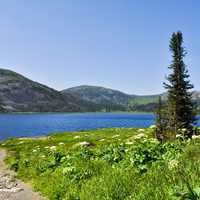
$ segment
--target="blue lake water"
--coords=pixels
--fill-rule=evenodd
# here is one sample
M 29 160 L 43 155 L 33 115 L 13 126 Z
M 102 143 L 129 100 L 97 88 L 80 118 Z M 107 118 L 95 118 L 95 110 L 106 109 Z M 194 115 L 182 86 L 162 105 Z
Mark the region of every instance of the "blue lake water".
M 118 113 L 70 113 L 65 113 L 58 114 L 0 114 L 0 140 L 5 139 L 11 137 L 22 137 L 24 136 L 29 137 L 46 135 L 54 132 L 73 131 L 88 130 L 100 128 L 123 127 L 148 127 L 154 123 L 154 114 L 140 114 Z M 200 118 L 199 123 L 200 125 Z

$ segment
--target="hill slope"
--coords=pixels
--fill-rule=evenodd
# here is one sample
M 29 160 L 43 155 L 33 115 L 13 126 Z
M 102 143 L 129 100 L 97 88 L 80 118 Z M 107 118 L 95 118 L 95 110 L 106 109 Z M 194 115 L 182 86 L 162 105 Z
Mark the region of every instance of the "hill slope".
M 9 70 L 0 69 L 0 111 L 11 112 L 55 112 L 82 111 L 86 111 L 90 108 L 88 103 L 75 97 L 71 94 L 63 94 L 53 89 L 39 83 L 32 81 L 25 77 L 19 74 Z
M 130 111 L 152 111 L 157 103 L 159 95 L 149 95 L 143 96 L 135 95 L 131 95 L 121 92 L 117 90 L 114 90 L 107 88 L 95 86 L 91 86 L 83 85 L 84 86 L 80 86 L 71 88 L 61 91 L 62 93 L 75 95 L 80 98 L 84 100 L 92 102 L 105 108 L 106 106 L 113 110 L 113 107 L 121 109 L 119 108 L 123 108 L 123 110 Z
M 83 85 L 85 86 L 80 86 L 67 89 L 62 91 L 62 93 L 67 94 L 75 95 L 83 100 L 91 102 L 97 104 L 95 105 L 100 105 L 102 109 L 121 110 L 126 110 L 126 107 L 130 99 L 130 96 L 124 93 L 119 91 L 106 88 L 102 87 L 92 86 Z
M 91 86 L 83 85 L 84 86 L 80 86 L 71 88 L 61 91 L 62 93 L 67 94 L 75 95 L 76 96 L 83 100 L 94 103 L 100 107 L 109 110 L 131 111 L 142 112 L 154 112 L 157 105 L 159 96 L 161 96 L 164 101 L 167 97 L 166 93 L 159 94 L 155 95 L 132 95 L 121 92 L 117 90 L 114 90 L 102 87 L 95 86 Z M 200 92 L 198 91 L 194 91 L 192 96 L 194 101 L 195 102 L 197 107 L 198 113 L 200 113 Z

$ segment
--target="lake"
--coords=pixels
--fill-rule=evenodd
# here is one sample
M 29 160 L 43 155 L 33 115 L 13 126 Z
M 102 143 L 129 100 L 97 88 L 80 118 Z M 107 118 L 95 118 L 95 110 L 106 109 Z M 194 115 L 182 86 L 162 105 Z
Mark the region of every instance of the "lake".
M 67 131 L 75 131 L 88 130 L 100 128 L 123 127 L 138 127 L 143 128 L 148 127 L 154 123 L 154 114 L 143 114 L 121 113 L 61 113 L 57 113 L 55 114 L 0 114 L 0 140 L 5 139 L 11 137 L 28 137 L 41 136 L 46 135 L 51 133 Z

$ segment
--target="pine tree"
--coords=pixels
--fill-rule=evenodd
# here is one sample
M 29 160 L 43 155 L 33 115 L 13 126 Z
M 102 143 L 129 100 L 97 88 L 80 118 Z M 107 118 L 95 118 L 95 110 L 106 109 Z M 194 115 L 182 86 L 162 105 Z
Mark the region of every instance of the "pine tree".
M 195 121 L 194 106 L 192 100 L 192 94 L 190 91 L 193 87 L 189 80 L 189 74 L 183 59 L 185 58 L 186 52 L 183 46 L 183 37 L 180 31 L 176 33 L 173 33 L 171 38 L 169 47 L 172 54 L 172 59 L 173 57 L 172 64 L 168 68 L 173 72 L 167 77 L 168 83 L 164 83 L 165 88 L 168 90 L 168 98 L 167 102 L 168 112 L 168 127 L 175 136 L 179 130 L 184 129 L 186 130 L 185 137 L 192 137 L 192 131 L 193 125 Z

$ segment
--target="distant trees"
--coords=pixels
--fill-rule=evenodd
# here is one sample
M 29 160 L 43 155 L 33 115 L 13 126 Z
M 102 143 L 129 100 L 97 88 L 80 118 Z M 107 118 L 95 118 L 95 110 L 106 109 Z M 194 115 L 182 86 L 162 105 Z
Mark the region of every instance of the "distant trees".
M 159 110 L 157 117 L 157 122 L 158 126 L 157 131 L 163 134 L 167 132 L 174 136 L 178 133 L 182 133 L 185 136 L 190 138 L 192 136 L 192 132 L 193 126 L 195 122 L 195 118 L 194 105 L 192 101 L 192 94 L 190 90 L 193 88 L 193 85 L 190 83 L 188 71 L 184 62 L 184 58 L 186 54 L 186 52 L 183 46 L 183 38 L 182 34 L 179 30 L 178 32 L 172 34 L 169 47 L 172 54 L 172 62 L 169 68 L 171 70 L 171 74 L 168 75 L 167 80 L 168 82 L 163 84 L 166 90 L 167 88 L 167 101 L 164 109 L 165 113 L 161 115 Z M 164 117 L 165 124 L 161 123 Z M 163 126 L 165 126 L 165 130 L 163 130 Z M 158 107 L 161 107 L 160 102 Z

